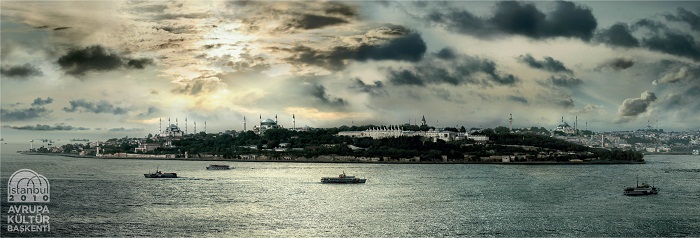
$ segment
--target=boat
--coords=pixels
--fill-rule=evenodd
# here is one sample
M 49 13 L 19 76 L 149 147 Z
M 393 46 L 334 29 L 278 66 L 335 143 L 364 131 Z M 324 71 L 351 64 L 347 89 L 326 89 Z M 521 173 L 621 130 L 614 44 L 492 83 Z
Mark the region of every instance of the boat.
M 700 150 L 696 149 L 692 151 L 692 155 L 700 155 Z
M 361 179 L 354 176 L 352 176 L 346 175 L 344 171 L 342 171 L 344 172 L 337 177 L 322 177 L 321 180 L 322 183 L 365 183 L 367 179 Z
M 207 170 L 229 170 L 231 169 L 229 165 L 211 165 L 207 167 L 206 166 Z
M 144 174 L 145 178 L 177 178 L 177 174 L 175 173 L 164 173 L 157 169 L 155 173 L 150 173 Z
M 623 194 L 629 196 L 650 195 L 654 195 L 658 194 L 659 189 L 652 185 L 651 186 L 643 182 L 640 186 L 637 178 L 637 183 L 636 187 L 629 187 L 625 188 Z

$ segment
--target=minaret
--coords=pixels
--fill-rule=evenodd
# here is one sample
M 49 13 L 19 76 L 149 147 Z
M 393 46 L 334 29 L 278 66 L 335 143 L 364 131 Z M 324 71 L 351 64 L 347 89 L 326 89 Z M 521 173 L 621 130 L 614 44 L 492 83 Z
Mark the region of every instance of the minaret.
M 246 120 L 245 115 L 243 119 L 244 123 L 244 127 L 243 132 L 244 132 L 248 131 L 246 129 Z
M 275 123 L 278 123 L 278 118 L 276 113 L 275 118 Z
M 196 120 L 194 123 L 194 134 L 197 134 L 196 125 Z
M 159 118 L 159 137 L 162 133 L 162 118 Z
M 169 128 L 171 124 L 171 121 L 169 117 L 168 119 L 168 123 L 167 127 Z
M 575 118 L 574 129 L 574 131 L 577 135 L 578 133 L 577 116 Z
M 508 114 L 510 115 L 509 122 L 509 129 L 511 133 L 512 131 L 512 123 L 513 121 L 512 114 Z
M 427 124 L 424 114 L 422 118 L 422 122 L 421 126 L 427 126 Z
M 293 128 L 291 129 L 296 130 L 295 121 L 295 116 L 293 113 Z
M 205 120 L 204 127 L 204 131 L 206 134 L 206 128 L 207 124 Z
M 178 128 L 179 130 L 179 125 L 178 118 L 176 118 L 176 125 Z
M 188 129 L 187 118 L 185 118 L 185 135 L 187 135 Z

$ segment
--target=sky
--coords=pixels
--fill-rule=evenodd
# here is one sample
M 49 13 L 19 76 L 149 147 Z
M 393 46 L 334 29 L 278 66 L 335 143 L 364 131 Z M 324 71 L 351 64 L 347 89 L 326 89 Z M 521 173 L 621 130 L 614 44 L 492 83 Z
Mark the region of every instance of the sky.
M 697 130 L 700 123 L 700 2 L 518 1 L 173 1 L 0 1 L 0 25 L 1 133 L 3 138 L 141 137 L 175 123 L 190 133 L 205 131 L 243 130 L 253 128 L 261 119 L 276 118 L 282 126 L 336 127 L 343 125 L 384 125 L 419 124 L 424 115 L 430 126 L 480 128 L 507 126 L 510 113 L 515 127 L 555 127 L 564 119 L 568 124 L 595 131 L 635 130 L 649 125 L 669 131 Z

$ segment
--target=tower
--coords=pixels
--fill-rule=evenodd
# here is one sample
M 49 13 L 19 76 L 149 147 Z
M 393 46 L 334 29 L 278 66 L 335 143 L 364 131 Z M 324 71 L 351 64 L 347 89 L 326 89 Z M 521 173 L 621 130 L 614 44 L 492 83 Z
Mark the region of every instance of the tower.
M 187 118 L 185 118 L 185 134 L 186 136 L 188 131 L 186 130 L 188 129 Z
M 160 135 L 161 133 L 162 135 L 162 118 L 159 118 L 159 137 Z
M 194 123 L 194 134 L 197 134 L 196 124 L 196 120 Z
M 205 120 L 204 127 L 204 131 L 206 134 L 206 128 L 207 124 Z
M 243 130 L 244 132 L 247 131 L 246 128 L 246 120 L 245 115 L 243 119 L 244 125 L 244 129 Z
M 295 116 L 293 113 L 293 128 L 291 129 L 296 130 L 295 121 Z
M 512 114 L 508 114 L 510 115 L 509 120 L 509 131 L 512 132 L 512 123 L 513 121 Z
M 427 126 L 427 123 L 424 115 L 423 115 L 421 123 L 421 126 Z

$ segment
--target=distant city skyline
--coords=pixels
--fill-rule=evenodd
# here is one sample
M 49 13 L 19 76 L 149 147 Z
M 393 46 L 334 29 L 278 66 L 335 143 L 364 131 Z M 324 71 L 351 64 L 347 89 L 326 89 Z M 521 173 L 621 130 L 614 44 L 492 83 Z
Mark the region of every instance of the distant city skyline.
M 190 126 L 196 121 L 200 132 L 206 120 L 208 132 L 244 129 L 244 116 L 249 130 L 261 119 L 276 118 L 284 126 L 332 127 L 358 125 L 397 125 L 419 121 L 423 115 L 431 126 L 498 127 L 508 127 L 511 113 L 513 129 L 535 126 L 554 129 L 563 119 L 571 125 L 577 117 L 580 130 L 585 122 L 592 131 L 636 130 L 651 125 L 668 131 L 697 130 L 700 123 L 700 8 L 696 2 L 481 2 L 458 1 L 436 2 L 379 2 L 367 1 L 299 2 L 151 1 L 25 2 L 3 1 L 1 7 L 0 114 L 2 137 L 61 138 L 142 136 L 158 132 L 159 119 L 187 119 Z

